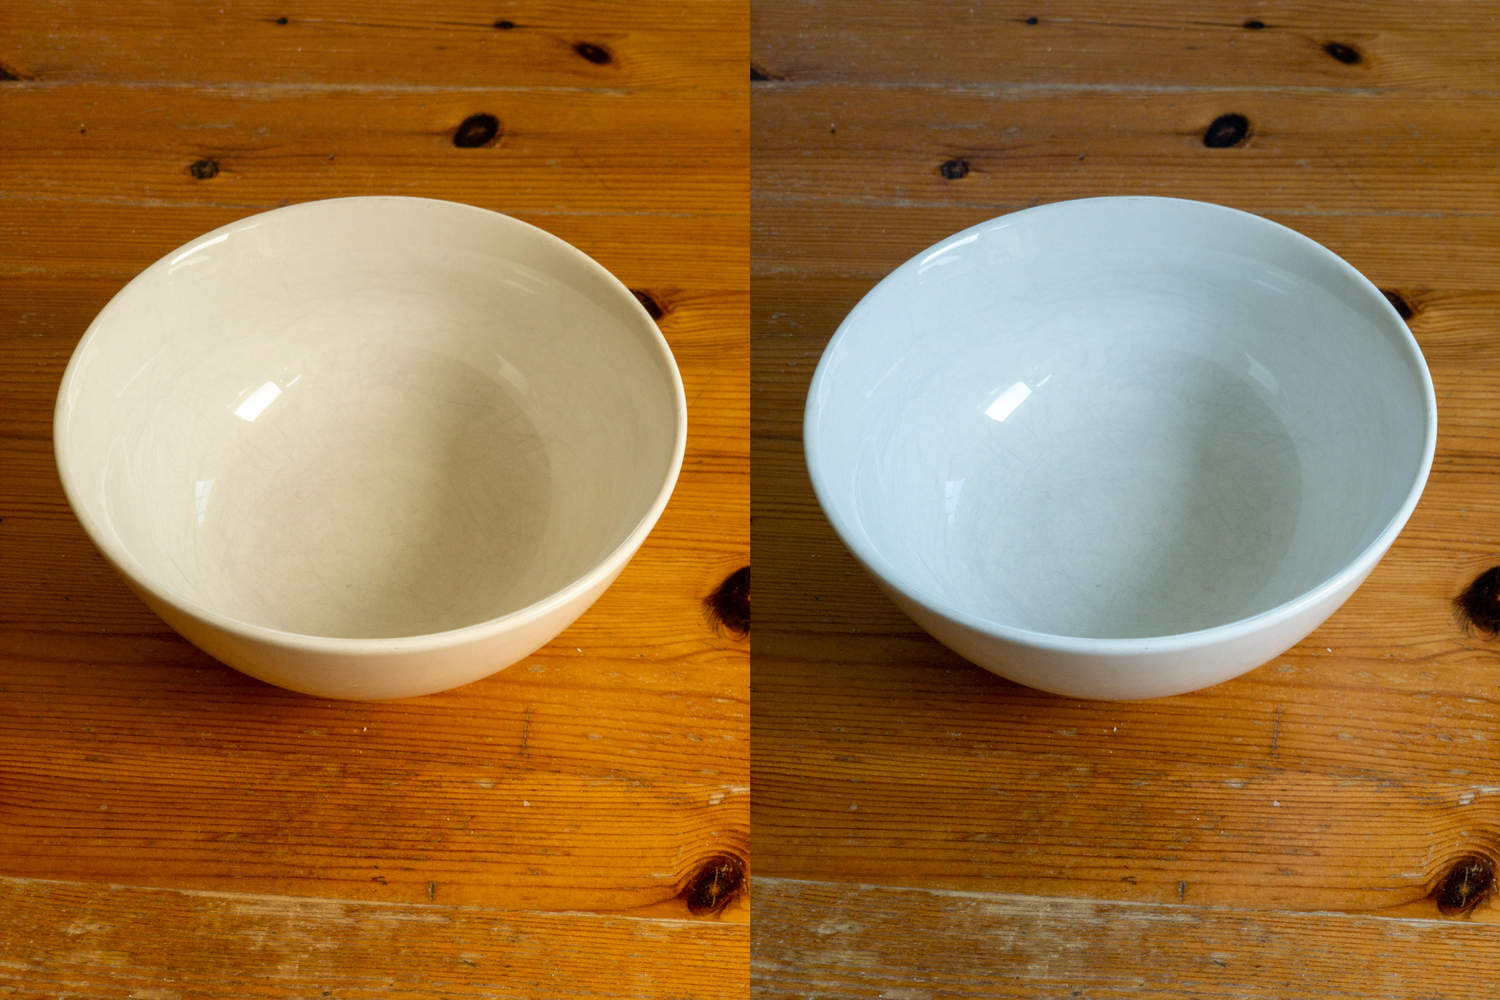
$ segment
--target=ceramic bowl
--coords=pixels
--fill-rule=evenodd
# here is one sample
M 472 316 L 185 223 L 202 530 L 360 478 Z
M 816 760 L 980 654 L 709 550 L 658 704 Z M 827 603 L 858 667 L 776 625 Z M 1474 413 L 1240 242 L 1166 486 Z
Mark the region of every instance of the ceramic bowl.
M 573 622 L 619 574 L 661 514 L 680 470 L 687 413 L 682 384 L 667 343 L 633 294 L 585 254 L 529 224 L 470 206 L 424 199 L 377 197 L 310 202 L 241 220 L 192 241 L 144 270 L 105 307 L 78 345 L 63 379 L 55 419 L 56 456 L 68 499 L 88 534 L 146 603 L 184 636 L 220 661 L 273 684 L 329 698 L 384 699 L 441 691 L 485 676 L 530 654 Z
M 916 255 L 878 284 L 843 321 L 819 363 L 808 397 L 804 429 L 807 462 L 819 501 L 838 534 L 896 603 L 931 634 L 969 660 L 1022 684 L 1078 698 L 1137 699 L 1187 692 L 1227 680 L 1271 659 L 1304 638 L 1346 600 L 1390 546 L 1421 496 L 1435 448 L 1436 408 L 1430 376 L 1414 338 L 1381 292 L 1339 257 L 1296 232 L 1250 214 L 1195 201 L 1128 197 L 1065 202 L 1022 211 L 968 229 Z

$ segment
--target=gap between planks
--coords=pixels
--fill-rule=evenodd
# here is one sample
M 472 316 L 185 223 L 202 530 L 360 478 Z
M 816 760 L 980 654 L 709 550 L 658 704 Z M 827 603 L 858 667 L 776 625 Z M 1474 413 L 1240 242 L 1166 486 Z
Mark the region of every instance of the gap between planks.
M 330 912 L 355 908 L 373 912 L 383 910 L 409 912 L 418 920 L 446 913 L 522 915 L 549 920 L 570 918 L 633 921 L 665 927 L 701 928 L 707 926 L 745 923 L 745 919 L 688 918 L 659 915 L 649 912 L 656 907 L 644 907 L 639 910 L 549 910 L 456 904 L 426 903 L 238 892 L 117 883 L 101 883 L 19 877 L 0 875 L 0 891 L 58 890 L 79 893 L 149 893 L 177 897 L 198 898 L 253 905 L 274 912 L 296 913 L 301 919 L 317 919 L 321 912 L 333 920 L 347 919 Z M 727 917 L 746 906 L 731 906 L 722 915 Z
M 934 888 L 873 883 L 828 881 L 756 876 L 750 880 L 753 892 L 760 894 L 760 905 L 769 911 L 780 895 L 805 890 L 847 897 L 857 894 L 899 894 L 909 896 L 914 902 L 923 899 L 946 899 L 989 904 L 991 914 L 1033 915 L 1044 906 L 1078 911 L 1080 916 L 1086 911 L 1103 911 L 1116 911 L 1122 913 L 1159 914 L 1157 920 L 1189 923 L 1195 915 L 1210 914 L 1247 917 L 1328 918 L 1356 921 L 1381 921 L 1397 924 L 1452 930 L 1458 917 L 1446 919 L 1390 915 L 1364 910 L 1262 908 L 1215 905 L 1112 900 Z
M 417 94 L 468 93 L 541 93 L 584 94 L 600 96 L 633 96 L 658 93 L 659 89 L 647 86 L 617 87 L 589 87 L 554 85 L 457 84 L 329 83 L 258 81 L 199 83 L 188 81 L 160 80 L 123 81 L 72 77 L 57 79 L 32 79 L 7 81 L 2 85 L 10 91 L 47 90 L 88 87 L 103 87 L 114 90 L 183 90 L 205 95 L 253 96 L 264 93 L 291 96 L 322 93 Z M 693 97 L 706 99 L 748 95 L 748 89 L 695 89 L 689 92 Z M 1484 92 L 1452 92 L 1454 96 L 1482 96 Z M 1208 91 L 1213 88 L 1191 88 Z M 1266 90 L 1276 88 L 1245 88 Z

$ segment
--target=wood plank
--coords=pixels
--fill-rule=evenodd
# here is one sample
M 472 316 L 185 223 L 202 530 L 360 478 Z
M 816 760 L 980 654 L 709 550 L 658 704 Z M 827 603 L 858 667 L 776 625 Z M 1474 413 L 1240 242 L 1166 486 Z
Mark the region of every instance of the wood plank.
M 50 522 L 75 540 L 76 555 L 46 536 L 27 546 L 37 522 L 5 518 L 7 619 L 0 655 L 5 664 L 0 730 L 9 736 L 0 752 L 10 794 L 0 822 L 11 874 L 125 881 L 150 871 L 156 884 L 222 888 L 225 884 L 348 898 L 418 898 L 436 880 L 456 899 L 566 909 L 624 909 L 675 899 L 691 866 L 720 853 L 742 853 L 748 837 L 746 642 L 715 628 L 703 615 L 698 600 L 745 560 L 741 527 L 729 523 L 724 539 L 672 546 L 670 514 L 614 587 L 562 637 L 503 674 L 448 694 L 396 703 L 329 703 L 275 689 L 228 670 L 183 642 L 135 600 L 68 520 Z M 58 567 L 47 587 L 34 585 L 49 554 Z M 723 504 L 726 489 L 714 484 L 698 502 Z
M 1493 91 L 1500 46 L 1490 9 L 1463 2 L 1401 3 L 1383 0 L 1353 4 L 1322 0 L 1281 3 L 1210 0 L 1189 5 L 1125 0 L 1070 0 L 1002 10 L 946 5 L 914 9 L 902 0 L 866 0 L 855 7 L 832 0 L 757 0 L 753 12 L 751 58 L 765 75 L 794 83 L 839 81 L 966 84 L 1012 81 L 1030 85 L 1143 90 L 1212 85 L 1228 90 L 1249 87 Z M 773 80 L 755 85 L 769 90 L 782 85 Z M 1330 42 L 1345 47 L 1331 54 Z
M 1405 216 L 1441 213 L 1495 216 L 1500 208 L 1500 137 L 1475 135 L 1472 122 L 1500 112 L 1500 93 L 1454 101 L 1447 92 L 1363 91 L 1357 94 L 1266 90 L 1177 89 L 1170 93 L 1053 90 L 1001 85 L 946 87 L 830 83 L 804 87 L 768 87 L 755 92 L 757 207 L 774 212 L 779 200 L 907 208 L 970 206 L 1002 215 L 1044 192 L 1047 200 L 1131 193 L 1218 201 L 1229 193 L 1237 207 L 1264 214 L 1306 211 Z M 1233 148 L 1207 148 L 1203 138 L 1211 123 L 1228 112 L 1247 117 L 1249 136 Z M 950 179 L 940 168 L 961 161 L 965 174 Z
M 92 1000 L 179 1000 L 186 997 L 298 998 L 330 996 L 353 999 L 395 996 L 514 998 L 634 997 L 673 1000 L 747 997 L 748 927 L 732 922 L 546 913 L 433 903 L 372 903 L 244 893 L 186 891 L 0 878 L 0 909 L 7 917 L 0 939 L 0 996 L 62 996 Z
M 769 1000 L 815 996 L 832 1000 L 934 1000 L 963 997 L 1026 998 L 1086 997 L 1092 1000 L 1140 1000 L 1164 996 L 1221 1000 L 1256 997 L 1385 998 L 1480 997 L 1491 994 L 1490 970 L 1500 957 L 1500 938 L 1493 927 L 1462 921 L 1271 911 L 1233 907 L 1120 903 L 987 893 L 900 890 L 882 886 L 756 878 L 756 929 L 751 962 L 756 996 Z
M 164 82 L 206 85 L 260 81 L 364 87 L 385 91 L 451 86 L 537 86 L 599 89 L 740 90 L 747 88 L 748 4 L 743 0 L 704 0 L 684 5 L 596 3 L 562 0 L 527 3 L 457 0 L 433 7 L 390 0 L 326 0 L 310 7 L 225 2 L 206 6 L 143 0 L 122 4 L 93 0 L 15 0 L 5 11 L 12 31 L 0 56 L 12 74 L 43 81 Z M 705 47 L 722 58 L 704 59 Z
M 560 211 L 744 215 L 748 181 L 745 171 L 749 121 L 743 94 L 725 93 L 431 90 L 413 94 L 363 90 L 301 91 L 279 88 L 120 87 L 97 84 L 49 85 L 24 82 L 5 85 L 7 113 L 0 121 L 0 143 L 8 152 L 0 168 L 0 190 L 23 202 L 94 201 L 110 204 L 277 206 L 294 193 L 299 201 L 361 193 L 404 194 L 503 205 L 512 213 Z M 453 138 L 464 121 L 483 112 L 499 119 L 499 135 L 483 148 L 458 148 Z M 199 179 L 191 168 L 202 161 L 215 164 L 214 175 Z
M 1488 853 L 1500 811 L 1493 740 L 1496 677 L 1491 650 L 1444 656 L 1380 649 L 1356 637 L 1349 647 L 1303 644 L 1256 672 L 1199 694 L 1140 705 L 1081 702 L 1044 695 L 992 677 L 921 637 L 829 635 L 816 656 L 774 634 L 756 641 L 754 848 L 760 871 L 786 877 L 1128 900 L 1304 909 L 1372 910 L 1422 903 L 1463 856 Z
M 112 882 L 149 876 L 152 885 L 287 893 L 343 899 L 437 901 L 552 910 L 625 911 L 645 908 L 686 918 L 687 889 L 713 859 L 747 851 L 746 782 L 737 772 L 738 743 L 722 707 L 678 676 L 675 690 L 620 698 L 601 667 L 590 676 L 536 662 L 515 669 L 519 682 L 474 684 L 459 697 L 379 713 L 333 704 L 301 704 L 210 669 L 186 648 L 176 657 L 161 644 L 149 663 L 126 666 L 118 661 L 65 668 L 73 682 L 99 685 L 90 713 L 47 711 L 27 726 L 9 717 L 11 753 L 27 760 L 8 762 L 7 871 L 18 876 Z M 8 694 L 34 707 L 56 699 L 56 685 L 23 675 L 7 679 Z M 487 737 L 443 718 L 455 712 L 484 721 Z M 674 726 L 679 711 L 722 721 Z M 608 707 L 580 713 L 577 703 L 588 696 Z M 670 670 L 658 669 L 654 683 L 665 687 Z M 403 729 L 414 725 L 427 730 L 418 740 Z

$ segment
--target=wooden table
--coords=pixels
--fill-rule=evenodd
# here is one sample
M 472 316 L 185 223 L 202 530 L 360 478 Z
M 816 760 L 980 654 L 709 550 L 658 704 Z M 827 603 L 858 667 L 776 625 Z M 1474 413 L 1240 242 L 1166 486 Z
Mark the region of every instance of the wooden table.
M 752 967 L 758 997 L 1492 997 L 1500 961 L 1500 918 L 1486 871 L 1500 849 L 1500 644 L 1459 628 L 1450 604 L 1500 552 L 1500 59 L 1500 12 L 1472 3 L 1148 3 L 1102 0 L 1024 5 L 757 1 L 752 29 L 753 541 L 759 582 L 752 717 L 757 912 Z M 1305 642 L 1245 677 L 1192 695 L 1137 703 L 1078 702 L 1019 687 L 972 666 L 931 640 L 877 591 L 833 534 L 812 496 L 801 454 L 800 418 L 809 377 L 838 321 L 878 279 L 915 252 L 968 225 L 1043 201 L 1127 193 L 1213 200 L 1263 215 L 1322 242 L 1399 299 L 1434 374 L 1441 438 L 1426 494 L 1394 548 L 1350 602 Z M 1243 115 L 1245 136 L 1226 123 L 1206 145 L 1214 121 Z
M 309 5 L 15 0 L 0 19 L 0 897 L 0 995 L 23 997 L 731 997 L 747 995 L 748 907 L 734 880 L 748 849 L 748 641 L 707 618 L 701 602 L 749 560 L 747 3 L 326 2 Z M 219 665 L 177 637 L 130 594 L 92 547 L 63 499 L 51 452 L 52 401 L 71 350 L 94 314 L 140 269 L 199 233 L 256 212 L 317 197 L 404 193 L 460 201 L 512 214 L 578 245 L 649 301 L 682 369 L 691 413 L 687 459 L 672 502 L 640 554 L 598 604 L 556 641 L 506 672 L 447 694 L 389 703 L 332 703 L 269 687 Z

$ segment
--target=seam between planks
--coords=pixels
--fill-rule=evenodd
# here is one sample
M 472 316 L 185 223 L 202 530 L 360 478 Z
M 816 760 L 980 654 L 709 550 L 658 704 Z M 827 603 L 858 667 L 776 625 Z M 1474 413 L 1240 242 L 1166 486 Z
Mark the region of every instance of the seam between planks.
M 844 893 L 871 892 L 918 894 L 933 897 L 971 900 L 1027 908 L 1042 904 L 1086 908 L 1154 911 L 1189 920 L 1192 913 L 1207 913 L 1252 916 L 1321 917 L 1437 928 L 1452 928 L 1455 922 L 1451 919 L 1387 916 L 1371 911 L 1264 909 L 1214 905 L 1108 900 L 1088 897 L 1050 896 L 958 890 L 884 884 L 791 879 L 755 875 L 750 880 L 753 889 L 770 895 L 761 897 L 761 906 L 774 905 L 775 893 L 782 888 L 806 888 Z
M 163 893 L 178 896 L 282 906 L 304 906 L 316 908 L 349 907 L 408 910 L 417 913 L 504 913 L 547 918 L 567 917 L 633 921 L 653 925 L 668 925 L 694 928 L 711 927 L 742 927 L 742 924 L 679 918 L 637 915 L 622 911 L 512 909 L 501 907 L 352 899 L 329 897 L 247 893 L 114 883 L 101 883 L 0 876 L 0 886 L 23 890 L 39 888 L 92 892 L 98 891 Z
M 962 83 L 934 81 L 876 81 L 832 76 L 818 79 L 756 82 L 751 92 L 827 88 L 890 90 L 924 90 L 946 93 L 976 93 L 1032 95 L 1049 92 L 1066 93 L 1173 94 L 1218 93 L 1331 94 L 1347 96 L 1380 97 L 1429 94 L 1433 99 L 1455 97 L 1498 97 L 1500 90 L 1448 90 L 1436 91 L 1397 87 L 1347 87 L 1296 85 L 1194 85 L 1001 81 Z

